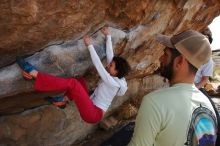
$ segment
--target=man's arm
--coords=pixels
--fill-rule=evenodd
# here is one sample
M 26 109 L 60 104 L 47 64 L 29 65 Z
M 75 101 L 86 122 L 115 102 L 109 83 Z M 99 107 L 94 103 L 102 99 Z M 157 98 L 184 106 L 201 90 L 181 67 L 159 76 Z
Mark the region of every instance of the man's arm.
M 210 76 L 204 76 L 202 77 L 200 82 L 195 84 L 198 89 L 203 88 L 208 81 L 209 77 Z
M 212 76 L 214 63 L 213 62 L 211 58 L 209 61 L 209 62 L 203 65 L 201 71 L 202 78 L 201 78 L 200 82 L 196 83 L 196 86 L 198 89 L 203 88 L 208 81 L 210 76 Z
M 137 117 L 134 131 L 133 136 L 128 146 L 153 146 L 153 145 L 155 142 L 156 135 L 159 133 L 161 126 L 161 115 L 158 109 L 158 108 L 152 100 L 152 99 L 147 96 L 145 96 L 142 102 L 140 109 L 139 109 Z
M 110 64 L 114 56 L 113 50 L 111 37 L 108 27 L 103 27 L 101 31 L 106 37 L 106 53 L 107 63 Z

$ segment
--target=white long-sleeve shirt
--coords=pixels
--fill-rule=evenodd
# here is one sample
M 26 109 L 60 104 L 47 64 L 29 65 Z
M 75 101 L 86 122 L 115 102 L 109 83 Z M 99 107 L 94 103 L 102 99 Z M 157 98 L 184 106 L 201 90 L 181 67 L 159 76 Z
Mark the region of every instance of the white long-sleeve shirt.
M 118 77 L 114 77 L 109 74 L 106 70 L 96 52 L 93 46 L 94 45 L 89 45 L 88 47 L 91 57 L 92 61 L 98 72 L 101 78 L 101 81 L 99 81 L 98 85 L 94 92 L 91 96 L 91 98 L 93 102 L 96 106 L 100 108 L 104 111 L 108 111 L 107 110 L 111 103 L 113 99 L 116 95 L 120 96 L 124 95 L 127 89 L 127 83 L 125 79 L 126 78 L 123 78 L 119 79 Z M 110 35 L 107 35 L 106 39 L 106 51 L 107 63 L 110 64 L 113 58 L 113 53 L 111 37 Z
M 194 79 L 194 83 L 196 84 L 200 83 L 203 77 L 205 76 L 209 77 L 212 76 L 214 63 L 211 57 L 210 59 L 207 63 L 202 65 L 198 70 L 196 73 L 196 75 Z

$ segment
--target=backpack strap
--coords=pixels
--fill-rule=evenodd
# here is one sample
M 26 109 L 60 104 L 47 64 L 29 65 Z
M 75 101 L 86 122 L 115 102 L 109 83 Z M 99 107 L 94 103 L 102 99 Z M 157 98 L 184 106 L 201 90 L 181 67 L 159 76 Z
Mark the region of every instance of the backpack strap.
M 214 145 L 219 146 L 220 146 L 220 116 L 216 107 L 213 101 L 206 91 L 205 90 L 204 88 L 200 88 L 199 90 L 204 94 L 206 95 L 206 96 L 209 100 L 212 105 L 216 115 L 217 121 L 217 135 L 216 144 Z

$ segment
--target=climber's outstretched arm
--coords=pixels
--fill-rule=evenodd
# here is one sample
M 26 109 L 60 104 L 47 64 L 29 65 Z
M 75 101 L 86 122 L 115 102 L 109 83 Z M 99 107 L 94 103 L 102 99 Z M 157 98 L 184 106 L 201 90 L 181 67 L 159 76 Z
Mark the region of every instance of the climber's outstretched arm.
M 102 63 L 93 46 L 91 42 L 91 38 L 89 36 L 85 36 L 84 39 L 85 44 L 88 46 L 88 50 L 89 50 L 92 61 L 98 72 L 103 81 L 109 84 L 113 84 L 113 85 L 117 84 L 110 74 L 107 72 Z
M 107 63 L 110 64 L 114 56 L 112 44 L 111 35 L 109 31 L 108 27 L 103 27 L 101 30 L 101 31 L 106 37 L 106 51 Z

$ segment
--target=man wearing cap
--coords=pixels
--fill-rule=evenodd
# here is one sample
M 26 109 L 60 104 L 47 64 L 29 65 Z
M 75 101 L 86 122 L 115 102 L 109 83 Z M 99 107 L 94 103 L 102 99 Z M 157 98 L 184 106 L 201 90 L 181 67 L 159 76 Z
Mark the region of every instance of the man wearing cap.
M 194 78 L 198 68 L 203 64 L 207 63 L 211 55 L 210 45 L 206 37 L 197 31 L 188 30 L 171 37 L 163 35 L 157 36 L 157 41 L 165 46 L 164 53 L 160 58 L 161 66 L 161 75 L 169 80 L 170 86 L 169 88 L 162 89 L 152 92 L 144 97 L 140 108 L 137 117 L 133 136 L 128 146 L 177 146 L 208 145 L 215 145 L 217 128 L 217 124 L 215 112 L 208 98 L 195 87 L 194 82 Z

